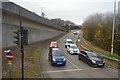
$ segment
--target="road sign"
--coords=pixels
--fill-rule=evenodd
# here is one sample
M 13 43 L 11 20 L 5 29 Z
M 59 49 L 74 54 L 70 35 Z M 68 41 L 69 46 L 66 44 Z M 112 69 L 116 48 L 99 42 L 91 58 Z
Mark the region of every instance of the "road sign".
M 6 53 L 6 58 L 8 61 L 12 61 L 13 59 L 13 54 L 11 52 L 7 52 L 9 53 Z

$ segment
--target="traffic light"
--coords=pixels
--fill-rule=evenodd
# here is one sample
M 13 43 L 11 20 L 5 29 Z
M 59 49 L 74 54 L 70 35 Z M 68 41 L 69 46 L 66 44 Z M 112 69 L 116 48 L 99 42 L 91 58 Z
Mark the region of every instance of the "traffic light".
M 114 35 L 114 38 L 115 42 L 120 42 L 120 32 L 116 32 Z
M 14 37 L 15 41 L 14 42 L 15 44 L 20 45 L 20 31 L 18 30 L 16 31 L 14 31 L 15 36 Z
M 24 45 L 28 45 L 28 31 L 29 30 L 25 29 L 23 31 L 23 43 Z

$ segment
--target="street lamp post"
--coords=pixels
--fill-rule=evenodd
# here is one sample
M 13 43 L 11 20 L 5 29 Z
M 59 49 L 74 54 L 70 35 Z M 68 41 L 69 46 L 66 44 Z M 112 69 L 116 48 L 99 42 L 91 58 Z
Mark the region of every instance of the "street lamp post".
M 115 18 L 116 6 L 116 0 L 115 0 L 114 5 L 114 11 L 113 24 L 112 33 L 112 37 L 111 50 L 111 56 L 113 54 L 113 50 L 114 42 L 114 34 L 115 22 Z

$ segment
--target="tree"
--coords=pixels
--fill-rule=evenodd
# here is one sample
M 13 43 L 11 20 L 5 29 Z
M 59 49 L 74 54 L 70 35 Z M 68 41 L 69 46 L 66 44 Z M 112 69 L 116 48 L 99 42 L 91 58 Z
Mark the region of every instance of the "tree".
M 107 13 L 103 14 L 97 14 L 91 15 L 88 17 L 87 17 L 82 26 L 83 26 L 83 34 L 84 38 L 90 41 L 91 41 L 99 47 L 105 50 L 110 51 L 111 49 L 111 38 L 112 32 L 113 18 L 113 14 L 111 13 Z M 118 43 L 120 46 L 120 28 L 117 26 L 120 26 L 120 20 L 117 16 L 116 21 L 115 33 L 114 48 L 114 52 L 116 53 L 120 53 L 120 47 L 118 47 Z

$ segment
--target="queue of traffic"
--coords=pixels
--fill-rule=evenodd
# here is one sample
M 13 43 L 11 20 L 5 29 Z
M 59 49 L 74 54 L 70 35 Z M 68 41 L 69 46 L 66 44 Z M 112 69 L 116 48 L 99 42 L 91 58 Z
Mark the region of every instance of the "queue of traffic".
M 78 59 L 86 63 L 91 66 L 96 67 L 101 66 L 99 67 L 104 67 L 105 63 L 105 62 L 100 55 L 101 54 L 95 53 L 97 52 L 87 51 L 80 51 L 76 44 L 73 44 L 75 43 L 71 40 L 73 39 L 66 39 L 65 42 L 65 47 L 68 53 L 72 55 L 75 54 L 79 55 L 78 56 Z M 61 65 L 65 66 L 66 64 L 66 60 L 65 55 L 61 49 L 59 48 L 58 43 L 54 41 L 55 42 L 51 42 L 49 47 L 49 51 L 48 58 L 51 63 L 52 67 L 54 65 Z
M 60 50 L 59 46 L 58 48 L 58 43 L 56 42 L 51 42 L 49 48 L 49 53 L 48 58 L 51 63 L 52 66 L 57 65 L 61 65 L 65 66 L 66 65 L 66 61 L 65 56 L 62 50 Z

